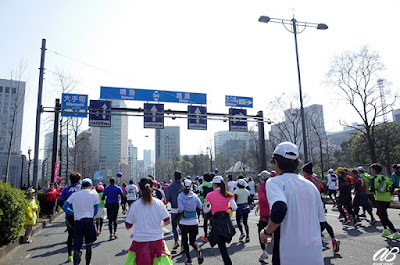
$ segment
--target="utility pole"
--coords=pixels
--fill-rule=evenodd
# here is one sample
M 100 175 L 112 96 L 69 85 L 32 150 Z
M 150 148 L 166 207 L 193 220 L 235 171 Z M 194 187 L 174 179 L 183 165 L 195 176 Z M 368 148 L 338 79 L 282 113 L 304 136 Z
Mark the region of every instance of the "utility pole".
M 258 123 L 259 142 L 260 154 L 260 162 L 259 166 L 260 166 L 259 170 L 260 172 L 264 170 L 266 170 L 267 166 L 266 165 L 266 157 L 265 138 L 264 124 L 263 117 L 263 111 L 258 111 L 257 116 L 261 117 Z
M 37 106 L 36 121 L 35 139 L 34 156 L 34 160 L 33 181 L 33 186 L 36 190 L 37 187 L 38 181 L 38 172 L 39 152 L 39 148 L 40 126 L 41 121 L 42 103 L 42 95 L 43 87 L 44 65 L 45 58 L 46 44 L 46 39 L 42 39 L 41 56 L 39 79 L 38 94 Z
M 56 159 L 57 159 L 58 137 L 58 132 L 59 116 L 59 112 L 61 107 L 59 98 L 58 100 L 57 98 L 55 101 L 55 111 L 54 118 L 53 137 L 52 156 L 52 164 L 51 168 L 52 168 L 50 176 L 54 176 Z
M 31 161 L 31 151 L 32 151 L 29 147 L 28 152 L 28 172 L 27 176 L 28 180 L 28 189 L 31 185 L 29 184 L 31 184 L 30 179 L 31 163 L 32 159 Z

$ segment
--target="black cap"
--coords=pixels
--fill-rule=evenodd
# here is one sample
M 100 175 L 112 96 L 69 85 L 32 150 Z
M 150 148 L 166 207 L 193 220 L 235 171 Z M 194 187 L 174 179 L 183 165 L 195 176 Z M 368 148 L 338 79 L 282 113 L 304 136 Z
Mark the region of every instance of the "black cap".
M 312 162 L 305 164 L 302 168 L 303 171 L 309 174 L 313 173 L 312 166 L 313 168 L 313 166 Z

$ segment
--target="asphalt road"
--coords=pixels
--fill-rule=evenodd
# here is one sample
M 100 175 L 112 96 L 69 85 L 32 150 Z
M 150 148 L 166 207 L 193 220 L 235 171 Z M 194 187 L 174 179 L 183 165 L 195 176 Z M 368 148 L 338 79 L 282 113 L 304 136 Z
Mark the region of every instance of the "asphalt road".
M 325 264 L 345 265 L 377 265 L 380 261 L 373 261 L 374 253 L 383 248 L 400 246 L 400 240 L 394 241 L 380 236 L 382 229 L 380 222 L 370 228 L 366 221 L 362 221 L 362 226 L 357 228 L 342 225 L 337 218 L 338 214 L 337 210 L 328 205 L 327 220 L 333 228 L 336 236 L 341 242 L 340 253 L 333 255 L 331 241 L 326 231 L 322 235 Z M 53 225 L 41 231 L 33 237 L 33 243 L 21 245 L 0 261 L 0 265 L 28 264 L 44 264 L 48 265 L 59 264 L 65 264 L 67 259 L 66 238 L 64 216 L 59 216 Z M 113 241 L 108 241 L 109 236 L 107 222 L 105 221 L 104 231 L 94 244 L 92 264 L 123 264 L 130 246 L 132 230 L 127 231 L 124 227 L 125 216 L 120 213 L 118 219 L 119 238 Z M 249 218 L 251 241 L 247 244 L 238 241 L 239 235 L 238 229 L 233 240 L 228 248 L 233 264 L 260 264 L 257 259 L 261 253 L 257 235 L 257 218 L 252 211 Z M 202 227 L 199 227 L 199 237 L 197 241 L 204 251 L 205 260 L 203 264 L 224 264 L 217 247 L 211 248 L 209 244 L 201 241 L 200 237 L 203 233 Z M 400 231 L 400 209 L 389 209 L 389 218 Z M 174 243 L 170 225 L 164 228 L 166 241 L 170 252 Z M 172 252 L 174 264 L 184 264 L 185 256 L 178 252 Z M 400 264 L 400 253 L 396 258 L 391 264 Z M 272 254 L 272 244 L 267 249 Z M 192 249 L 191 254 L 194 258 L 196 254 Z M 193 258 L 193 262 L 197 265 L 197 259 Z M 83 259 L 81 264 L 85 264 Z

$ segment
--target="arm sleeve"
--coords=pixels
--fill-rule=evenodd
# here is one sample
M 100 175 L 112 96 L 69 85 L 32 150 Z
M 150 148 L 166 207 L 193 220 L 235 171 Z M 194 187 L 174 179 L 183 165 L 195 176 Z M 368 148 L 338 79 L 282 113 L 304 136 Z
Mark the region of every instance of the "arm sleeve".
M 71 204 L 67 201 L 66 201 L 63 206 L 62 208 L 66 213 L 68 215 L 73 215 L 73 210 L 70 208 Z
M 170 187 L 168 187 L 166 191 L 166 200 L 169 202 L 171 202 L 171 196 Z
M 287 210 L 287 206 L 285 202 L 279 201 L 278 201 L 274 203 L 271 210 L 271 215 L 270 217 L 272 222 L 278 224 L 279 224 L 282 222 L 286 215 Z
M 94 216 L 96 216 L 98 212 L 99 208 L 99 204 L 95 204 L 97 205 L 94 205 Z
M 231 198 L 229 202 L 233 211 L 236 211 L 237 209 L 237 205 L 234 199 L 235 198 Z

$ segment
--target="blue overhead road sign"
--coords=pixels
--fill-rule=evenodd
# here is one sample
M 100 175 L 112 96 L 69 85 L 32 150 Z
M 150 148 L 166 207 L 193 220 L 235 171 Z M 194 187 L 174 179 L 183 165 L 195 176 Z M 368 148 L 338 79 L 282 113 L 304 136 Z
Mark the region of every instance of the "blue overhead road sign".
M 89 126 L 100 127 L 111 127 L 111 101 L 99 100 L 90 100 L 89 115 Z
M 253 108 L 253 98 L 251 97 L 242 97 L 226 95 L 225 98 L 225 106 L 238 107 Z
M 82 117 L 86 118 L 87 116 L 86 112 L 88 107 L 88 95 L 62 93 L 61 111 L 65 111 L 72 112 L 74 113 L 61 113 L 61 116 L 68 117 Z
M 229 131 L 247 132 L 247 110 L 245 109 L 240 109 L 230 108 L 229 111 L 230 116 L 229 119 Z
M 189 107 L 188 105 L 188 129 L 207 130 L 207 111 L 206 107 L 202 106 L 194 106 L 190 105 Z
M 104 177 L 103 171 L 95 171 L 93 172 L 94 174 L 94 178 L 92 179 L 96 180 L 103 181 L 103 175 Z
M 172 91 L 152 90 L 132 88 L 105 87 L 101 86 L 100 98 L 105 99 L 131 100 L 139 101 L 160 102 L 182 103 L 191 104 L 196 104 L 207 105 L 206 94 L 201 93 L 183 92 Z
M 144 106 L 144 128 L 148 128 L 163 129 L 164 127 L 164 104 L 155 104 L 145 103 Z

